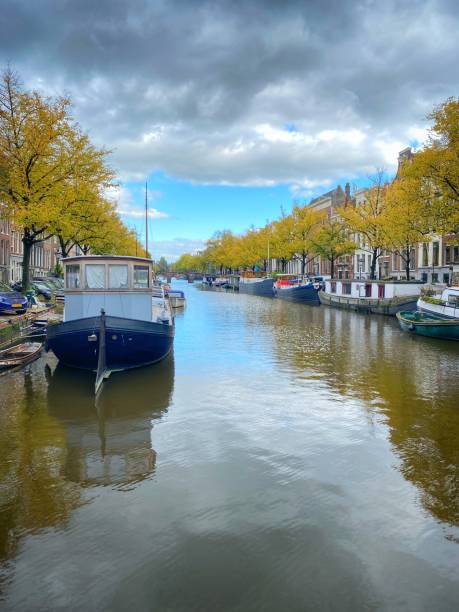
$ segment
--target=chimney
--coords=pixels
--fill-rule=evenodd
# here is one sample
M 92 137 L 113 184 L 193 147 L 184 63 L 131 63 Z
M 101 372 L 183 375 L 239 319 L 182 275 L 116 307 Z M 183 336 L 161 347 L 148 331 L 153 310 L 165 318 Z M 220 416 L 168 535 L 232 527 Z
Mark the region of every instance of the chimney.
M 350 185 L 348 181 L 345 185 L 345 201 L 346 203 L 350 201 Z
M 398 159 L 398 169 L 399 171 L 401 167 L 405 162 L 409 162 L 413 159 L 413 155 L 411 147 L 408 147 L 399 152 Z

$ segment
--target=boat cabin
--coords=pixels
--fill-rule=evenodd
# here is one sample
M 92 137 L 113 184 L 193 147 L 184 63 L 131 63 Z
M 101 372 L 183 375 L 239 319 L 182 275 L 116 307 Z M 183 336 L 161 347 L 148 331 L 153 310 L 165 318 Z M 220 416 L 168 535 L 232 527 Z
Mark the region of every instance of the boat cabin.
M 107 315 L 148 321 L 152 321 L 152 261 L 146 258 L 122 256 L 80 256 L 63 259 L 65 284 L 65 298 L 64 321 L 70 321 L 90 317 L 99 316 L 102 308 Z
M 452 307 L 459 308 L 459 287 L 449 287 L 443 290 L 441 298 L 443 302 L 447 305 Z
M 325 282 L 325 292 L 333 295 L 354 298 L 362 298 L 379 300 L 399 297 L 420 295 L 421 288 L 425 283 L 415 280 L 411 281 L 395 280 L 388 281 L 376 280 L 327 279 Z

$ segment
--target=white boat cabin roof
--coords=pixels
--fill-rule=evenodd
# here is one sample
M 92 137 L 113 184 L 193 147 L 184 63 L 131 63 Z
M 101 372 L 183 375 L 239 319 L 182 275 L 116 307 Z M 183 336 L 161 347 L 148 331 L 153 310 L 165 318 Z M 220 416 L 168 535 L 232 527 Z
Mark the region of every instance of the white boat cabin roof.
M 80 293 L 92 293 L 96 292 L 107 293 L 117 293 L 132 292 L 136 293 L 151 292 L 152 282 L 152 260 L 147 258 L 127 256 L 99 256 L 92 255 L 84 256 L 70 257 L 63 260 L 65 284 L 65 294 Z
M 442 295 L 442 299 L 446 301 L 448 301 L 449 297 L 459 298 L 459 286 L 451 286 L 453 287 L 448 287 L 443 290 Z

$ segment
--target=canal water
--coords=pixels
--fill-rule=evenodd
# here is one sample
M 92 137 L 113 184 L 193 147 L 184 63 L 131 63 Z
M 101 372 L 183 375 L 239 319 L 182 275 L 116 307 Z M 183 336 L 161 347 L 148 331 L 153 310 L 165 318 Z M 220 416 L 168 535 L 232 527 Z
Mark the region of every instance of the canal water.
M 404 335 L 394 319 L 298 305 L 270 299 L 207 291 L 177 282 L 187 292 L 188 306 L 177 318 L 174 356 L 156 367 L 111 376 L 95 405 L 92 374 L 61 368 L 50 353 L 25 370 L 0 378 L 0 609 L 7 611 L 58 610 L 253 611 L 372 610 L 447 611 L 459 609 L 459 345 Z

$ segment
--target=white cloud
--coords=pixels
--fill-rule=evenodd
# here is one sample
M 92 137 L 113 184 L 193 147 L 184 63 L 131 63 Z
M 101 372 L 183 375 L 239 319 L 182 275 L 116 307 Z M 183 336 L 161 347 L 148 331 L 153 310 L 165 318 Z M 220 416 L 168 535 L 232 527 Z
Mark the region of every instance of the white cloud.
M 161 257 L 165 257 L 168 262 L 173 262 L 177 260 L 181 254 L 186 253 L 196 254 L 199 251 L 203 250 L 206 244 L 205 240 L 199 239 L 175 238 L 171 240 L 154 241 L 152 245 L 153 257 L 154 259 L 158 259 Z
M 136 218 L 145 218 L 145 210 L 144 205 L 137 205 L 134 201 L 132 192 L 124 186 L 118 186 L 107 190 L 107 195 L 116 205 L 118 213 L 122 216 L 135 219 Z M 169 218 L 168 214 L 155 208 L 149 206 L 148 211 L 149 218 L 154 219 L 160 219 Z M 156 200 L 162 197 L 162 192 L 154 190 L 148 192 L 148 201 Z
M 96 142 L 113 150 L 112 160 L 122 179 L 140 180 L 150 172 L 161 171 L 176 178 L 199 183 L 239 185 L 316 184 L 367 174 L 377 166 L 395 170 L 398 150 L 425 139 L 427 116 L 433 105 L 456 93 L 453 85 L 458 81 L 459 13 L 453 0 L 413 0 L 403 3 L 391 0 L 385 2 L 321 0 L 278 2 L 188 2 L 173 0 L 166 2 L 118 3 L 106 0 L 85 4 L 84 9 L 71 2 L 60 3 L 58 11 L 53 0 L 39 2 L 6 2 L 2 15 L 5 27 L 0 38 L 0 61 L 6 65 L 11 59 L 27 85 L 33 84 L 48 93 L 68 92 L 75 102 L 75 115 Z M 121 208 L 128 214 L 140 214 L 130 206 Z M 285 130 L 286 125 L 295 125 L 295 130 Z

